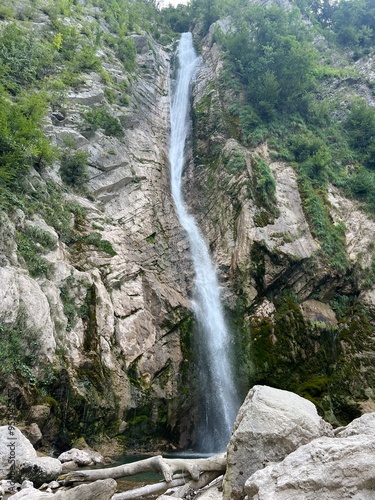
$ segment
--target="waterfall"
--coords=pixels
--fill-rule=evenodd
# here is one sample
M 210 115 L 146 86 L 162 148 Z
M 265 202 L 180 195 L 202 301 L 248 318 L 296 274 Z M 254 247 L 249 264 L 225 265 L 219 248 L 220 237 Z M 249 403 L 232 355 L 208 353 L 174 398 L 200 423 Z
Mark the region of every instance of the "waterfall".
M 199 333 L 197 360 L 199 375 L 199 386 L 201 393 L 201 415 L 197 430 L 197 451 L 208 453 L 224 451 L 228 443 L 239 405 L 231 363 L 231 345 L 228 330 L 226 326 L 220 299 L 220 288 L 214 267 L 211 261 L 207 245 L 193 217 L 187 212 L 182 193 L 182 179 L 185 145 L 190 126 L 189 110 L 190 106 L 190 85 L 198 66 L 200 58 L 195 54 L 190 33 L 182 33 L 178 48 L 179 68 L 171 106 L 171 132 L 170 143 L 171 189 L 179 221 L 187 233 L 195 274 L 195 281 L 193 301 L 193 308 L 197 321 Z

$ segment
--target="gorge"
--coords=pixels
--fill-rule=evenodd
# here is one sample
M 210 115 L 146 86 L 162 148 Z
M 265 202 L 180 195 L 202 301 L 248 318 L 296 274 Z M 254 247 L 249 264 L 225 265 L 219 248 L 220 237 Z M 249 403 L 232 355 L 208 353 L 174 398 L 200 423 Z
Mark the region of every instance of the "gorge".
M 0 181 L 0 423 L 6 425 L 10 401 L 15 402 L 17 422 L 26 433 L 39 428 L 37 448 L 63 451 L 81 442 L 112 454 L 173 449 L 214 449 L 212 442 L 203 442 L 198 424 L 202 419 L 199 389 L 207 386 L 199 376 L 199 353 L 206 351 L 197 341 L 198 317 L 210 324 L 235 366 L 233 382 L 226 375 L 231 371 L 220 351 L 211 373 L 215 380 L 224 373 L 223 391 L 244 395 L 255 383 L 292 391 L 313 402 L 322 416 L 337 427 L 374 409 L 374 309 L 375 305 L 373 141 L 375 131 L 373 41 L 368 25 L 372 8 L 366 4 L 367 16 L 350 17 L 351 8 L 362 8 L 356 1 L 339 3 L 330 13 L 302 2 L 228 2 L 195 0 L 189 8 L 157 10 L 152 2 L 120 0 L 90 1 L 4 0 L 0 9 Z M 191 128 L 185 164 L 181 163 L 183 152 L 169 149 L 171 94 L 179 32 L 190 30 L 201 63 L 196 67 L 191 99 Z M 216 425 L 222 444 L 214 433 L 215 449 L 225 448 L 236 402 L 225 396 Z M 223 305 L 200 308 L 198 285 L 201 277 L 212 280 Z M 180 221 L 193 215 L 207 246 L 197 248 L 196 270 L 190 252 L 193 245 Z M 172 197 L 169 163 L 179 167 Z M 177 120 L 182 135 L 187 132 L 185 120 Z M 218 416 L 207 415 L 210 430 Z M 232 340 L 226 341 L 223 317 Z M 218 324 L 207 315 L 217 310 Z M 218 403 L 209 401 L 210 412 Z M 212 340 L 207 346 L 218 352 Z

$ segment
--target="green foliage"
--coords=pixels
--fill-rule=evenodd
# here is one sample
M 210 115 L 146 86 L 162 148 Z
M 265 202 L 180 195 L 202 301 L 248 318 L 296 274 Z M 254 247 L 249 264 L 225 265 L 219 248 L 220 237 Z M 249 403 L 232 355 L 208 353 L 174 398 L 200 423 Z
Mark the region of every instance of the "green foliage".
M 347 269 L 348 265 L 348 258 L 346 254 L 345 235 L 345 227 L 341 224 L 333 224 L 331 220 L 328 205 L 325 201 L 324 195 L 314 189 L 311 181 L 307 176 L 301 173 L 299 185 L 304 209 L 313 233 L 321 243 L 321 252 L 322 256 L 332 268 L 341 273 Z
M 77 309 L 74 301 L 71 295 L 71 290 L 68 284 L 68 279 L 67 282 L 61 287 L 60 292 L 60 297 L 63 304 L 63 309 L 65 317 L 66 315 L 67 321 L 66 330 L 67 332 L 71 331 L 74 325 L 76 319 L 77 313 Z
M 361 167 L 354 173 L 347 178 L 343 183 L 344 188 L 347 194 L 366 203 L 366 207 L 370 209 L 373 212 L 375 212 L 375 172 L 367 170 L 368 169 Z
M 276 215 L 276 185 L 274 177 L 270 169 L 269 165 L 260 158 L 256 158 L 252 164 L 254 176 L 255 192 L 255 198 L 258 205 L 265 208 L 275 215 Z
M 22 93 L 15 102 L 9 100 L 6 93 L 0 87 L 0 184 L 9 187 L 19 183 L 28 172 L 31 167 L 40 168 L 48 164 L 53 160 L 55 153 L 48 140 L 44 135 L 40 127 L 40 121 L 46 110 L 47 102 L 44 95 L 35 93 L 27 95 Z
M 37 35 L 31 31 L 23 28 L 18 23 L 9 23 L 2 27 L 0 31 L 0 83 L 8 90 L 15 94 L 19 92 L 21 88 L 42 79 L 48 74 L 52 61 L 52 56 L 48 46 L 42 43 Z
M 122 137 L 124 132 L 120 122 L 116 117 L 112 116 L 104 106 L 95 107 L 84 114 L 85 125 L 87 130 L 94 132 L 100 128 L 103 129 L 105 134 L 110 136 L 114 136 L 120 138 Z
M 198 20 L 201 25 L 201 35 L 204 36 L 207 32 L 212 23 L 219 19 L 221 14 L 223 11 L 220 0 L 191 0 L 190 6 L 192 11 L 193 17 Z
M 27 326 L 22 310 L 20 310 L 16 321 L 13 325 L 7 324 L 0 324 L 0 375 L 7 376 L 17 374 L 24 378 L 33 386 L 36 382 L 36 378 L 33 374 L 32 368 L 38 364 L 38 353 L 41 347 L 38 332 Z
M 87 168 L 89 156 L 89 153 L 80 150 L 74 151 L 70 150 L 66 150 L 61 154 L 60 174 L 62 179 L 66 184 L 70 186 L 79 188 L 84 186 L 87 182 L 89 178 Z
M 349 133 L 348 135 L 351 146 L 361 154 L 365 165 L 372 169 L 375 169 L 375 110 L 372 106 L 368 106 L 365 101 L 358 101 L 353 103 L 346 121 L 345 126 Z
M 343 0 L 335 4 L 331 14 L 332 25 L 333 29 L 337 36 L 339 42 L 343 45 L 353 48 L 358 56 L 366 52 L 373 44 L 375 40 L 375 6 L 372 0 Z
M 134 70 L 135 66 L 136 56 L 136 51 L 134 43 L 132 39 L 128 37 L 123 37 L 118 40 L 116 49 L 116 53 L 119 58 L 123 63 L 125 70 L 130 71 Z
M 24 259 L 31 276 L 35 277 L 43 275 L 48 275 L 51 265 L 42 255 L 42 254 L 55 247 L 56 243 L 52 235 L 48 232 L 36 226 L 26 226 L 22 231 L 16 234 L 17 251 Z
M 1 5 L 0 8 L 0 19 L 2 20 L 9 19 L 13 19 L 15 16 L 15 14 L 14 10 L 10 7 L 6 5 Z
M 309 32 L 295 10 L 289 12 L 273 5 L 266 9 L 261 6 L 250 5 L 239 9 L 234 13 L 232 29 L 225 34 L 217 30 L 216 38 L 227 52 L 227 62 L 238 76 L 246 87 L 249 101 L 262 119 L 268 120 L 272 118 L 277 110 L 289 112 L 300 108 L 303 95 L 315 87 L 315 80 L 314 71 L 317 61 L 317 53 L 311 45 Z
M 165 21 L 172 29 L 174 32 L 181 33 L 189 31 L 191 20 L 190 10 L 188 6 L 179 4 L 175 7 L 171 6 L 171 5 L 163 9 L 162 14 Z
M 223 164 L 227 172 L 231 174 L 238 174 L 242 172 L 246 168 L 246 164 L 245 159 L 242 152 L 238 150 L 233 150 L 228 157 L 223 154 Z
M 95 247 L 99 250 L 111 256 L 115 256 L 117 254 L 116 253 L 112 246 L 110 242 L 106 240 L 103 240 L 101 234 L 99 233 L 91 233 L 81 238 L 80 241 L 87 245 L 91 245 Z

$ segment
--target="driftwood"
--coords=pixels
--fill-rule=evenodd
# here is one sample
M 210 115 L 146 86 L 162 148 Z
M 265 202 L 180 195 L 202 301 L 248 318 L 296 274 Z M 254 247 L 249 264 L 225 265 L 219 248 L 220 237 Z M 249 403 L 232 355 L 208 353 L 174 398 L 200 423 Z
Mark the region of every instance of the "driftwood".
M 157 483 L 148 485 L 138 488 L 120 493 L 114 495 L 111 500 L 134 500 L 150 495 L 161 494 L 172 488 L 180 487 L 186 484 L 186 478 L 182 477 L 180 478 L 174 479 L 168 483 L 164 481 Z
M 186 472 L 194 481 L 198 481 L 201 474 L 207 471 L 215 471 L 223 473 L 226 468 L 226 454 L 221 454 L 210 457 L 199 459 L 164 458 L 161 456 L 157 456 L 111 468 L 87 470 L 81 471 L 73 471 L 61 476 L 59 480 L 65 484 L 70 484 L 76 482 L 94 481 L 111 478 L 115 479 L 146 472 L 158 472 L 163 474 L 164 480 L 168 483 L 172 481 L 174 473 L 178 471 Z
M 111 500 L 134 500 L 149 495 L 162 494 L 172 488 L 180 488 L 175 492 L 175 496 L 182 497 L 189 492 L 197 490 L 204 487 L 216 478 L 224 473 L 226 468 L 226 454 L 224 453 L 210 457 L 198 459 L 183 458 L 164 458 L 161 456 L 157 456 L 111 468 L 86 470 L 80 471 L 73 471 L 61 476 L 58 480 L 63 484 L 67 485 L 78 482 L 96 481 L 106 479 L 113 479 L 120 478 L 146 472 L 155 472 L 160 473 L 164 476 L 164 481 L 121 493 L 115 494 Z M 182 472 L 182 474 L 175 475 L 176 472 Z
M 170 490 L 178 488 L 175 492 L 171 494 L 169 498 L 177 497 L 182 498 L 192 491 L 196 491 L 204 487 L 218 477 L 223 475 L 218 471 L 211 471 L 209 472 L 204 472 L 197 481 L 192 480 L 189 476 L 180 476 L 167 483 L 166 481 L 161 482 L 145 486 L 124 492 L 115 494 L 111 500 L 136 500 L 150 495 L 161 494 L 167 492 Z

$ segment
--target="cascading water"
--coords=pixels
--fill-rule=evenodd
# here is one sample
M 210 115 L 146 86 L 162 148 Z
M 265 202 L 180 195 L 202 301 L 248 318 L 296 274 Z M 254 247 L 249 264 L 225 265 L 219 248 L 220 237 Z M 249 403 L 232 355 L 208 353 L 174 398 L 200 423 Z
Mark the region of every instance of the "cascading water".
M 211 261 L 207 246 L 193 217 L 187 212 L 181 191 L 185 144 L 189 130 L 190 85 L 199 63 L 200 58 L 195 54 L 190 33 L 182 33 L 178 48 L 179 68 L 171 108 L 171 132 L 170 143 L 171 189 L 176 208 L 177 215 L 182 226 L 187 231 L 195 273 L 195 283 L 193 307 L 197 320 L 199 332 L 199 345 L 197 351 L 202 414 L 197 429 L 197 451 L 211 453 L 225 450 L 231 434 L 233 425 L 239 405 L 239 401 L 233 379 L 233 371 L 230 361 L 231 355 L 230 341 L 220 300 L 220 288 L 214 267 Z

